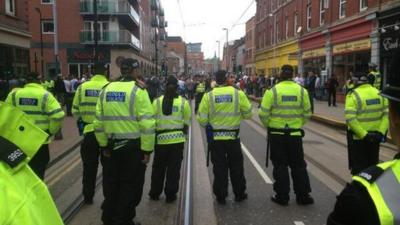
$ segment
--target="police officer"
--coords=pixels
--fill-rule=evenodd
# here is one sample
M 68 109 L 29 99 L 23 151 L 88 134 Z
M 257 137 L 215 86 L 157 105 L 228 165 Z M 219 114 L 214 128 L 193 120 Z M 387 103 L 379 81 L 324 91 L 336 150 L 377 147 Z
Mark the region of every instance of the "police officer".
M 289 200 L 290 184 L 288 169 L 290 167 L 293 181 L 293 185 L 296 196 L 296 202 L 301 205 L 313 204 L 314 200 L 310 195 L 311 190 L 309 178 L 306 168 L 306 163 L 304 159 L 303 146 L 302 139 L 304 135 L 302 128 L 311 114 L 311 108 L 307 90 L 293 81 L 293 67 L 289 65 L 285 65 L 281 67 L 280 82 L 267 91 L 262 100 L 259 116 L 263 124 L 268 130 L 268 142 L 267 146 L 271 151 L 271 159 L 273 166 L 273 176 L 275 180 L 273 187 L 276 195 L 272 196 L 271 200 L 276 203 L 282 205 L 288 205 Z M 267 165 L 269 159 L 267 157 Z
M 39 80 L 38 74 L 34 73 L 29 73 L 26 78 L 27 84 L 21 89 L 17 89 L 11 92 L 7 97 L 6 102 L 15 106 L 23 111 L 34 121 L 37 126 L 50 135 L 56 134 L 61 128 L 62 122 L 65 115 L 59 103 L 51 93 L 44 89 Z M 43 144 L 37 153 L 32 159 L 29 164 L 33 171 L 43 180 L 44 178 L 46 168 L 50 159 L 49 152 L 49 147 L 50 139 L 45 143 Z
M 377 65 L 374 63 L 370 62 L 368 65 L 369 67 L 368 82 L 374 87 L 379 90 L 381 90 L 382 80 L 381 74 L 380 73 L 377 69 Z
M 138 83 L 134 81 L 134 77 L 137 76 L 139 64 L 137 60 L 127 58 L 123 60 L 121 64 L 121 72 L 124 78 L 119 81 L 111 83 L 102 90 L 96 106 L 96 117 L 94 121 L 95 134 L 101 149 L 103 169 L 103 185 L 104 197 L 102 218 L 103 224 L 124 225 L 134 225 L 133 219 L 136 215 L 135 208 L 140 202 L 142 195 L 146 165 L 154 148 L 155 132 L 155 125 L 154 112 L 147 91 L 142 88 Z
M 80 148 L 83 165 L 83 175 L 82 179 L 84 200 L 86 204 L 93 204 L 93 199 L 98 167 L 99 155 L 99 146 L 94 134 L 93 122 L 95 117 L 96 105 L 100 92 L 108 83 L 107 79 L 104 74 L 105 72 L 105 66 L 102 64 L 95 64 L 93 70 L 95 74 L 90 81 L 84 83 L 79 86 L 75 94 L 73 101 L 72 112 L 75 117 L 78 118 L 78 125 L 84 135 L 84 138 Z
M 327 225 L 391 225 L 398 224 L 400 217 L 399 193 L 400 187 L 399 181 L 400 173 L 400 153 L 398 153 L 392 161 L 386 162 L 370 167 L 359 174 L 353 177 L 353 182 L 347 186 L 338 197 L 334 210 L 328 218 Z M 386 84 L 383 89 L 382 95 L 389 99 L 390 131 L 393 140 L 400 151 L 400 75 L 400 67 L 398 66 L 400 62 L 400 49 L 394 55 L 388 75 Z
M 200 79 L 199 83 L 197 83 L 195 90 L 195 112 L 197 113 L 199 106 L 200 103 L 202 99 L 204 94 L 206 91 L 206 85 L 203 77 L 198 78 Z
M 379 91 L 370 84 L 368 82 L 367 75 L 364 73 L 356 73 L 353 78 L 355 81 L 356 87 L 346 96 L 345 111 L 345 116 L 350 136 L 348 145 L 349 159 L 351 171 L 353 175 L 357 174 L 370 166 L 377 164 L 379 160 L 379 153 L 380 143 L 386 134 L 389 126 L 388 115 L 388 103 L 387 99 L 379 95 Z
M 47 139 L 48 135 L 39 128 L 33 124 L 31 119 L 20 110 L 6 103 L 0 102 L 0 188 L 1 192 L 0 197 L 0 224 L 4 224 L 15 225 L 19 224 L 42 225 L 62 225 L 63 223 L 46 185 L 41 181 L 27 165 L 28 161 L 35 155 L 38 150 Z
M 158 98 L 153 102 L 153 106 L 156 116 L 156 142 L 154 159 L 152 169 L 151 188 L 149 195 L 152 200 L 158 200 L 163 188 L 165 179 L 165 187 L 164 191 L 166 196 L 166 202 L 170 203 L 176 200 L 176 194 L 179 188 L 179 183 L 181 163 L 183 155 L 184 144 L 186 140 L 187 129 L 190 124 L 191 118 L 191 110 L 188 101 L 178 94 L 178 80 L 173 76 L 168 76 L 166 83 L 166 90 L 165 95 Z
M 244 92 L 226 84 L 227 79 L 227 75 L 226 71 L 217 71 L 216 76 L 217 86 L 211 91 L 205 94 L 200 104 L 197 119 L 202 127 L 211 126 L 213 134 L 211 157 L 214 175 L 213 190 L 219 204 L 225 204 L 228 193 L 228 174 L 230 174 L 235 201 L 240 202 L 247 199 L 246 186 L 246 182 L 244 174 L 243 159 L 239 134 L 240 123 L 242 118 L 247 119 L 251 118 L 252 114 L 252 107 Z

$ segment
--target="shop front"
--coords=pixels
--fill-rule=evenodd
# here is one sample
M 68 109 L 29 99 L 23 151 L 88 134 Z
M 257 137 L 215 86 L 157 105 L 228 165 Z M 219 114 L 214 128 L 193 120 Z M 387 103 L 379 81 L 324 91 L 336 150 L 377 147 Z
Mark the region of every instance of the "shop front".
M 266 53 L 265 51 L 258 54 L 256 54 L 255 59 L 255 66 L 256 74 L 259 75 L 265 75 L 266 58 Z
M 90 48 L 68 48 L 67 51 L 68 74 L 81 78 L 84 76 L 88 77 L 87 76 L 91 73 L 90 68 L 94 61 L 93 50 Z M 100 49 L 98 53 L 98 57 L 99 63 L 106 64 L 104 65 L 110 64 L 110 49 L 106 49 L 102 48 L 104 49 Z M 109 72 L 109 67 L 108 69 L 108 74 Z
M 391 60 L 396 51 L 400 51 L 400 7 L 397 7 L 390 10 L 380 13 L 379 18 L 380 30 L 379 28 L 380 34 L 380 70 L 383 75 L 384 82 L 386 79 L 387 74 L 390 69 Z
M 299 46 L 297 41 L 290 41 L 292 42 L 287 42 L 274 47 L 266 52 L 266 65 L 265 70 L 267 75 L 271 76 L 278 76 L 280 72 L 280 69 L 283 65 L 288 64 L 293 66 L 296 74 L 298 71 L 298 56 Z
M 326 70 L 326 52 L 325 48 L 320 48 L 316 49 L 310 50 L 302 52 L 303 70 L 304 72 L 313 71 L 317 74 L 320 74 L 321 72 Z

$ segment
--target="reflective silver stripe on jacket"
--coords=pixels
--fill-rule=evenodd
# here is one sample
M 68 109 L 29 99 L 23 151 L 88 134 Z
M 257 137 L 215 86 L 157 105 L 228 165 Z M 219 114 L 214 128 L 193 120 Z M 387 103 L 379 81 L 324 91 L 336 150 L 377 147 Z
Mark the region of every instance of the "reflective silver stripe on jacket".
M 79 115 L 83 116 L 86 115 L 95 115 L 95 112 L 87 111 L 83 111 L 81 112 L 80 110 Z
M 357 102 L 357 112 L 361 112 L 362 110 L 362 101 L 360 96 L 359 93 L 354 90 L 353 92 Z
M 303 118 L 306 117 L 300 114 L 283 114 L 271 113 L 271 117 L 287 118 Z
M 12 103 L 15 108 L 17 106 L 16 101 L 16 92 L 18 91 L 14 91 L 12 94 Z
M 240 127 L 240 125 L 236 126 L 232 126 L 218 125 L 212 125 L 213 129 L 218 130 L 238 130 Z
M 274 101 L 273 99 L 273 105 L 274 109 L 276 107 L 278 107 L 278 96 L 277 91 L 275 85 L 274 88 L 273 86 L 271 90 L 272 92 Z
M 118 133 L 108 134 L 108 138 L 119 139 L 135 139 L 140 138 L 141 133 L 139 132 L 133 132 L 131 133 Z
M 98 118 L 101 121 L 130 121 L 135 120 L 136 122 L 136 117 L 134 116 L 102 116 Z
M 382 114 L 381 116 L 372 118 L 358 118 L 356 119 L 360 122 L 371 122 L 378 121 L 382 120 L 383 116 Z
M 50 122 L 47 120 L 35 120 L 35 124 L 39 124 L 37 125 L 42 124 L 47 124 Z
M 83 106 L 96 106 L 97 103 L 95 102 L 82 102 L 78 105 Z
M 49 115 L 50 116 L 63 111 L 60 107 L 59 109 L 56 109 L 52 111 L 47 113 L 47 115 Z
M 178 125 L 168 124 L 158 124 L 157 127 L 158 130 L 173 129 L 183 129 L 184 126 L 182 124 Z
M 130 99 L 130 103 L 129 108 L 130 116 L 133 117 L 135 116 L 135 111 L 134 113 L 135 106 L 134 108 L 135 103 L 136 93 L 138 89 L 138 86 L 135 85 L 132 90 L 131 93 Z
M 46 112 L 46 107 L 49 95 L 49 92 L 46 92 L 43 97 L 42 100 L 41 108 L 42 112 Z
M 400 197 L 399 184 L 400 186 L 392 167 L 384 172 L 382 176 L 377 179 L 376 184 L 380 191 L 381 195 L 385 202 L 387 206 L 390 210 L 392 214 L 394 219 L 393 224 L 396 225 L 400 225 Z

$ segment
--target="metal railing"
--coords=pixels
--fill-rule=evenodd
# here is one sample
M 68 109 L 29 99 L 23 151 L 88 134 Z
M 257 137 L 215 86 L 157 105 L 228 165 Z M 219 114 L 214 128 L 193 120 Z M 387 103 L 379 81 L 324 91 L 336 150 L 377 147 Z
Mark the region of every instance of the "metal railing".
M 99 31 L 99 35 L 98 42 L 100 44 L 124 44 L 131 45 L 139 49 L 141 49 L 141 44 L 140 40 L 127 30 L 119 30 L 115 31 Z M 90 30 L 83 30 L 80 34 L 80 40 L 82 44 L 94 44 L 94 31 Z

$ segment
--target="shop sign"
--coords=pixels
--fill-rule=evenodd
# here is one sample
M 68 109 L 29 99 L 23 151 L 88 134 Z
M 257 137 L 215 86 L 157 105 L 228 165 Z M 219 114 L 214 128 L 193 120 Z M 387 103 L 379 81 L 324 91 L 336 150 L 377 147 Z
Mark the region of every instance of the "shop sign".
M 92 49 L 87 49 L 69 48 L 71 49 L 67 49 L 68 64 L 69 63 L 86 63 L 93 62 L 94 58 L 93 51 Z M 110 50 L 108 49 L 100 49 L 98 53 L 98 59 L 100 63 L 110 63 Z
M 398 37 L 387 37 L 382 39 L 382 45 L 383 49 L 385 52 L 389 52 L 398 49 L 396 48 L 400 48 L 400 38 Z
M 355 41 L 337 45 L 336 44 L 333 48 L 333 54 L 338 54 L 352 52 L 364 50 L 369 49 L 371 48 L 371 44 L 370 39 L 365 39 L 363 40 Z
M 307 51 L 305 51 L 302 53 L 302 57 L 303 59 L 310 58 L 314 58 L 319 57 L 327 55 L 326 54 L 325 48 L 318 48 L 320 49 L 315 49 Z

